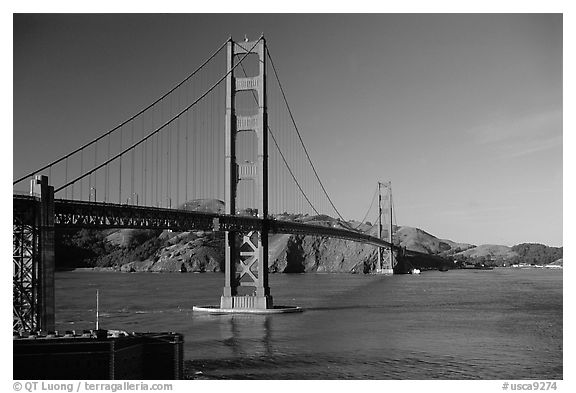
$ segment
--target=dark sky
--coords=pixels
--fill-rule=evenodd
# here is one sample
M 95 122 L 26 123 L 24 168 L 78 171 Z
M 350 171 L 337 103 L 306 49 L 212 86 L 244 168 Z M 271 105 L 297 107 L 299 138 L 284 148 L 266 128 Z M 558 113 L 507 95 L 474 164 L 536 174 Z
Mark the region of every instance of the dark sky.
M 562 14 L 324 14 L 230 15 L 222 14 L 14 15 L 14 82 L 13 176 L 21 175 L 67 152 L 107 130 L 153 100 L 197 66 L 230 35 L 240 41 L 246 33 L 252 40 L 264 33 L 304 139 L 321 176 L 336 205 L 346 218 L 362 219 L 377 181 L 392 180 L 398 224 L 419 227 L 441 237 L 462 242 L 508 244 L 533 242 L 562 246 Z

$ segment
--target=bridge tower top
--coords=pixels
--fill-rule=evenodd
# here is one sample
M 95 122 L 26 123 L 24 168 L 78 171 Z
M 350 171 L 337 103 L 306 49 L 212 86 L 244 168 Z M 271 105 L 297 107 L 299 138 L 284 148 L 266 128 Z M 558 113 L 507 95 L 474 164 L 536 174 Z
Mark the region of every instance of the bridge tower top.
M 226 213 L 233 215 L 238 213 L 238 185 L 242 181 L 252 182 L 254 189 L 254 194 L 257 205 L 249 207 L 257 209 L 259 218 L 268 218 L 268 140 L 267 123 L 265 38 L 261 37 L 258 41 L 238 43 L 230 40 L 227 45 L 227 65 L 226 92 L 225 165 L 225 195 Z M 244 160 L 242 164 L 237 163 L 237 143 L 238 135 L 244 132 L 254 133 L 257 146 L 255 159 Z M 233 74 L 235 56 L 242 56 L 241 61 L 250 54 L 257 54 L 259 73 L 255 76 L 238 77 Z M 257 102 L 257 107 L 255 113 L 250 115 L 237 115 L 236 110 L 236 104 L 237 92 L 251 91 Z

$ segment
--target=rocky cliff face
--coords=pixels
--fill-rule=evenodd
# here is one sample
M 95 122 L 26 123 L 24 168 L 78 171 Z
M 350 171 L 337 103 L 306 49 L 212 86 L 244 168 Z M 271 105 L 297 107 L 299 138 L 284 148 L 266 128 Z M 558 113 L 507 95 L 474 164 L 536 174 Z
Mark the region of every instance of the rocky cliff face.
M 131 261 L 120 266 L 120 270 L 132 272 L 140 271 L 157 272 L 217 272 L 223 269 L 224 254 L 223 243 L 223 235 L 210 232 L 188 232 L 176 233 L 165 231 L 160 236 L 163 246 L 157 250 L 152 257 L 142 261 Z
M 274 273 L 335 272 L 358 273 L 368 273 L 375 270 L 377 259 L 377 252 L 374 246 L 345 240 L 318 236 L 276 234 L 269 237 L 269 272 Z M 128 271 L 171 272 L 183 271 L 188 272 L 222 271 L 224 259 L 222 236 L 208 232 L 186 232 L 177 234 L 165 232 L 159 237 L 166 243 L 150 258 L 143 261 L 132 261 L 122 265 L 121 270 Z M 411 249 L 432 254 L 453 253 L 473 246 L 442 240 L 415 228 L 401 227 L 397 232 L 401 245 Z
M 373 270 L 376 262 L 376 247 L 353 242 L 322 237 L 294 235 L 272 235 L 269 242 L 269 272 L 274 273 L 332 272 L 366 273 Z M 146 271 L 151 272 L 217 272 L 223 270 L 224 255 L 222 238 L 211 233 L 192 233 L 188 232 L 176 234 L 166 233 L 161 235 L 168 239 L 167 244 L 158 250 L 153 257 L 142 261 L 131 261 L 120 266 L 120 270 L 130 272 Z
M 281 235 L 282 239 L 273 239 L 271 244 L 280 249 L 279 253 L 269 253 L 269 264 L 271 272 L 299 273 L 308 272 L 334 272 L 365 273 L 373 270 L 377 258 L 376 247 L 344 240 L 322 237 L 294 235 Z

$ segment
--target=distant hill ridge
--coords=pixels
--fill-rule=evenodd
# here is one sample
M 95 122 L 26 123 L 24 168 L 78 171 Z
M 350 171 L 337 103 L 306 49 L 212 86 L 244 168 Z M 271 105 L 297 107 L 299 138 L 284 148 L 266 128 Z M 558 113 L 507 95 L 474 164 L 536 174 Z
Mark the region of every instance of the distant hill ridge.
M 196 231 L 178 233 L 167 231 L 121 229 L 100 231 L 84 230 L 57 235 L 56 244 L 57 262 L 60 267 L 112 267 L 126 271 L 201 271 L 221 271 L 223 267 L 223 233 Z M 271 234 L 269 242 L 269 272 L 339 272 L 368 273 L 374 271 L 377 258 L 376 247 L 364 244 L 326 237 L 283 234 Z M 562 248 L 525 243 L 510 247 L 499 245 L 476 245 L 439 238 L 418 228 L 399 225 L 394 232 L 394 243 L 407 249 L 437 256 L 462 263 L 486 263 L 496 265 L 519 263 L 537 264 L 562 263 Z M 286 214 L 276 215 L 276 219 L 312 223 L 316 225 L 344 226 L 341 221 L 325 215 L 317 216 Z M 215 199 L 196 199 L 181 205 L 180 209 L 221 213 L 225 211 L 223 202 Z M 347 225 L 356 227 L 372 235 L 377 235 L 377 226 L 350 221 Z

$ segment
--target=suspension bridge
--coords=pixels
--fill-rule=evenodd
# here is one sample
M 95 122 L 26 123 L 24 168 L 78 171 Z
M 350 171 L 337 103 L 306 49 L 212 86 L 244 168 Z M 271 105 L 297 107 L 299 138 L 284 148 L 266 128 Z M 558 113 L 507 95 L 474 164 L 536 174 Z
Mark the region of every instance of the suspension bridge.
M 391 210 L 387 240 L 382 238 L 382 193 L 379 191 L 378 234 L 374 236 L 348 224 L 337 209 L 322 182 L 306 147 L 290 107 L 271 53 L 263 36 L 257 40 L 238 42 L 228 39 L 196 69 L 164 94 L 126 120 L 69 153 L 13 181 L 13 330 L 54 330 L 54 230 L 75 228 L 138 228 L 143 229 L 225 231 L 225 281 L 220 303 L 221 310 L 266 310 L 275 308 L 268 282 L 268 234 L 283 233 L 333 237 L 375 245 L 379 250 L 378 272 L 392 272 L 393 253 L 404 252 L 392 243 Z M 189 200 L 216 199 L 224 201 L 225 211 L 196 211 L 188 208 Z M 391 186 L 378 183 L 378 190 L 387 189 L 386 197 L 391 207 Z M 331 221 L 321 220 L 327 216 L 338 218 Z

